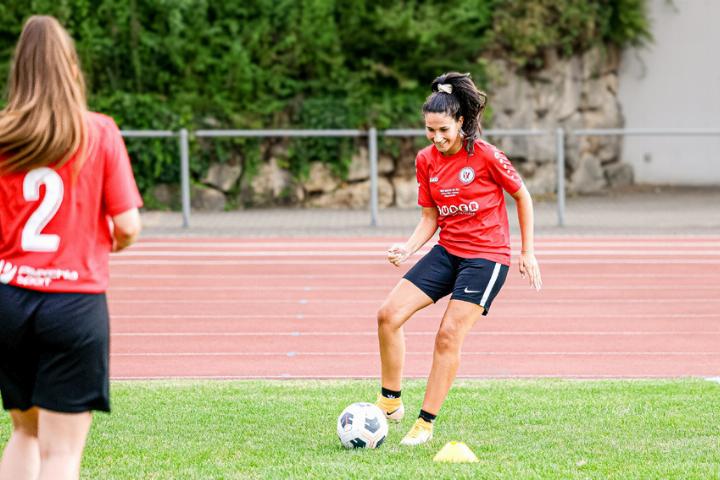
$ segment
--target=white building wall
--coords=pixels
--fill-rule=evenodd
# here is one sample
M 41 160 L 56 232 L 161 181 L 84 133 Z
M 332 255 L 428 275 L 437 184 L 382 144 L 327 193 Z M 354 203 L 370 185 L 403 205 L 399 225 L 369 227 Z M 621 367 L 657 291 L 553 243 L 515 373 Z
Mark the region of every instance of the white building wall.
M 654 40 L 649 46 L 623 51 L 619 82 L 619 96 L 627 128 L 720 128 L 720 0 L 647 0 Z M 687 185 L 720 185 L 720 136 L 710 137 L 625 137 L 621 160 L 634 166 L 636 183 Z

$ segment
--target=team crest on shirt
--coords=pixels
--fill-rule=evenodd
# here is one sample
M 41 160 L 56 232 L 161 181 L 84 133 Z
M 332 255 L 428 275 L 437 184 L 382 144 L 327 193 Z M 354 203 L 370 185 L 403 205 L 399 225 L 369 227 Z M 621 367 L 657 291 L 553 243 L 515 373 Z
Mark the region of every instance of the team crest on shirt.
M 475 172 L 473 168 L 471 167 L 465 167 L 460 171 L 459 175 L 459 179 L 462 183 L 467 184 L 471 183 L 475 178 Z

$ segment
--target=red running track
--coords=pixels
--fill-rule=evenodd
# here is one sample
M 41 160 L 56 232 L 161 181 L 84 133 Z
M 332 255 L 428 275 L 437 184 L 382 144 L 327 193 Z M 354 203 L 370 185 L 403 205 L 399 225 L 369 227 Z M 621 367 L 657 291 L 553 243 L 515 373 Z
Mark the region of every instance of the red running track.
M 228 239 L 157 239 L 145 239 L 125 253 L 112 257 L 109 297 L 112 325 L 111 374 L 114 379 L 167 378 L 349 378 L 378 377 L 380 369 L 374 316 L 383 299 L 419 255 L 399 269 L 385 262 L 384 250 L 397 239 L 344 238 L 268 240 Z M 515 263 L 488 316 L 479 322 L 465 342 L 459 376 L 468 378 L 517 377 L 627 378 L 636 377 L 720 376 L 720 237 L 547 237 L 538 239 L 536 247 L 544 281 L 543 291 L 535 292 L 520 277 Z M 406 377 L 427 377 L 431 363 L 434 335 L 448 300 L 444 300 L 418 313 L 406 326 L 407 352 Z

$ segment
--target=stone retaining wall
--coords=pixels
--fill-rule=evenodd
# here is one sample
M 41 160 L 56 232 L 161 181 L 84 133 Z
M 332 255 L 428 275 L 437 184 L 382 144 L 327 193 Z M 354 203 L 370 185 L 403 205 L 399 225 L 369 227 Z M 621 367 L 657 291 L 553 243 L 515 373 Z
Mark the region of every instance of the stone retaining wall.
M 609 48 L 592 50 L 583 55 L 565 59 L 549 53 L 542 71 L 522 74 L 514 71 L 503 61 L 494 62 L 490 69 L 491 83 L 488 90 L 493 129 L 555 129 L 622 128 L 623 118 L 617 95 L 618 85 L 619 51 Z M 192 206 L 197 209 L 222 210 L 231 205 L 266 206 L 289 205 L 311 207 L 366 208 L 369 203 L 369 164 L 367 148 L 360 142 L 349 168 L 347 178 L 339 178 L 324 164 L 318 162 L 311 164 L 308 179 L 297 180 L 281 166 L 286 164 L 287 148 L 282 142 L 264 150 L 263 163 L 254 176 L 244 175 L 238 160 L 232 165 L 212 165 L 203 179 L 192 187 Z M 621 137 L 571 137 L 566 139 L 566 184 L 568 193 L 593 193 L 609 188 L 630 185 L 633 181 L 632 167 L 620 160 Z M 551 195 L 556 189 L 556 149 L 554 136 L 541 137 L 501 137 L 488 139 L 505 151 L 522 176 L 533 195 Z M 414 160 L 417 149 L 416 139 L 399 139 L 400 147 L 396 156 L 381 153 L 379 160 L 379 207 L 410 207 L 416 205 L 417 189 L 414 173 Z M 163 203 L 174 203 L 167 196 L 177 195 L 177 190 L 160 184 L 156 189 L 156 198 Z

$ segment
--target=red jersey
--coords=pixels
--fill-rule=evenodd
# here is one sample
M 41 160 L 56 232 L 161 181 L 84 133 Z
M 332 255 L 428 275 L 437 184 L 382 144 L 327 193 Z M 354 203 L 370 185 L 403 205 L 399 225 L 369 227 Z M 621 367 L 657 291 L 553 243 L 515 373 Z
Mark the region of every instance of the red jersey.
M 109 221 L 111 217 L 143 205 L 135 182 L 127 152 L 118 127 L 110 117 L 91 112 L 87 117 L 88 131 L 87 155 L 79 171 L 75 165 L 79 157 L 77 154 L 59 169 L 41 167 L 25 172 L 11 173 L 0 176 L 0 283 L 47 292 L 102 293 L 108 288 L 108 259 L 112 244 L 112 235 Z
M 464 148 L 451 156 L 443 156 L 433 144 L 419 151 L 416 160 L 416 171 L 419 188 L 418 202 L 421 207 L 437 207 L 440 232 L 439 244 L 452 254 L 464 258 L 483 258 L 510 266 L 510 240 L 508 220 L 503 191 L 514 194 L 522 187 L 522 180 L 503 152 L 483 140 L 476 140 L 473 154 L 469 155 Z

